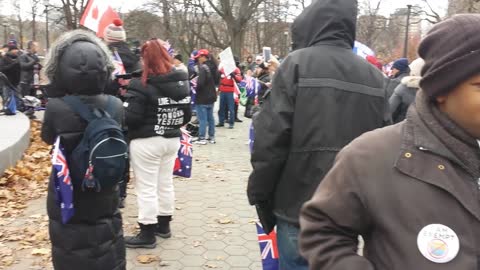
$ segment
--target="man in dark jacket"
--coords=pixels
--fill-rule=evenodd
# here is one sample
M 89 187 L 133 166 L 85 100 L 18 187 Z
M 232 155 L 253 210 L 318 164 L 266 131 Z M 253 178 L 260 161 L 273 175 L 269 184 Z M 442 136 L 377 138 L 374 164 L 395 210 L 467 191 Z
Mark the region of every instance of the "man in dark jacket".
M 53 144 L 56 138 L 60 136 L 68 158 L 82 138 L 87 123 L 68 106 L 60 97 L 67 95 L 76 95 L 86 104 L 104 109 L 107 107 L 108 96 L 102 94 L 113 70 L 113 65 L 110 60 L 108 49 L 96 36 L 81 29 L 63 34 L 51 48 L 46 60 L 45 73 L 52 85 L 48 93 L 50 98 L 45 113 L 41 136 L 46 143 Z M 118 208 L 118 185 L 111 188 L 102 188 L 100 192 L 82 191 L 81 184 L 72 180 L 75 214 L 67 224 L 62 224 L 61 208 L 57 201 L 54 182 L 52 177 L 49 184 L 47 200 L 47 208 L 49 219 L 49 231 L 52 244 L 52 257 L 53 265 L 56 270 L 82 270 L 86 269 L 97 270 L 126 270 L 125 249 L 123 235 L 121 214 Z M 123 108 L 120 100 L 112 97 L 114 101 L 114 112 L 111 116 L 120 124 L 123 119 Z
M 407 58 L 401 58 L 397 60 L 393 63 L 392 69 L 392 73 L 390 78 L 386 78 L 385 81 L 386 88 L 387 94 L 387 98 L 390 98 L 393 94 L 395 89 L 401 82 L 404 77 L 408 76 L 410 72 L 409 63 Z
M 16 87 L 19 84 L 20 80 L 20 71 L 19 54 L 19 50 L 16 46 L 12 45 L 10 45 L 8 53 L 4 56 L 2 57 L 2 61 L 0 67 L 0 71 L 6 75 L 12 85 Z
M 480 14 L 456 15 L 434 26 L 419 46 L 419 56 L 426 61 L 422 71 L 421 90 L 417 93 L 415 105 L 410 107 L 406 120 L 399 124 L 365 134 L 343 149 L 337 158 L 333 168 L 324 179 L 313 197 L 302 209 L 300 246 L 303 254 L 309 261 L 311 269 L 333 270 L 342 269 L 369 270 L 389 269 L 393 270 L 408 269 L 437 270 L 468 269 L 480 269 L 480 204 L 479 200 L 480 158 L 479 152 L 480 124 L 480 90 L 480 39 L 477 34 Z M 363 257 L 357 254 L 358 235 L 363 235 L 365 242 Z
M 383 86 L 383 76 L 376 68 L 354 54 L 352 49 L 355 39 L 355 30 L 357 11 L 357 0 L 319 0 L 314 2 L 300 14 L 292 26 L 293 44 L 294 51 L 282 63 L 275 75 L 271 92 L 253 123 L 255 131 L 255 140 L 251 159 L 253 170 L 248 183 L 248 197 L 251 204 L 257 206 L 258 212 L 265 214 L 259 218 L 270 227 L 273 219 L 271 213 L 275 215 L 276 219 L 280 265 L 280 269 L 307 269 L 307 263 L 299 254 L 297 246 L 297 236 L 299 229 L 299 213 L 301 205 L 311 197 L 322 178 L 331 167 L 338 151 L 362 133 L 384 126 L 388 113 Z
M 34 82 L 34 76 L 35 72 L 39 77 L 39 72 L 41 67 L 39 59 L 37 55 L 38 43 L 34 41 L 29 41 L 27 45 L 27 49 L 26 53 L 24 53 L 19 57 L 20 67 L 21 72 L 20 75 L 20 80 L 19 89 L 24 97 L 28 95 L 35 96 L 35 91 L 33 86 Z
M 414 102 L 419 86 L 421 70 L 423 67 L 424 63 L 423 59 L 419 58 L 410 64 L 410 76 L 406 76 L 402 79 L 401 83 L 395 89 L 393 94 L 389 100 L 389 108 L 392 115 L 392 119 L 393 123 L 397 123 L 403 121 L 406 117 L 409 106 Z
M 199 120 L 199 135 L 198 140 L 194 142 L 195 144 L 206 145 L 209 141 L 212 145 L 216 143 L 215 138 L 215 121 L 213 115 L 213 110 L 214 104 L 217 98 L 216 94 L 214 78 L 209 67 L 206 63 L 208 61 L 209 53 L 207 49 L 200 49 L 195 57 L 197 62 L 196 71 L 198 75 L 197 83 L 196 104 L 197 116 Z M 207 127 L 209 136 L 208 141 L 206 137 Z

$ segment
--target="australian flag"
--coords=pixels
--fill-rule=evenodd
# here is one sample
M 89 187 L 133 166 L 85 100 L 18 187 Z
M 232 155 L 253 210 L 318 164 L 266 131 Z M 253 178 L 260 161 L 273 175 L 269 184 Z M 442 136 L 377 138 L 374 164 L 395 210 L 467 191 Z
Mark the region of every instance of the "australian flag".
M 259 84 L 256 78 L 249 76 L 245 76 L 246 85 L 246 89 L 247 97 L 254 97 L 257 95 L 258 91 L 258 86 Z
M 186 131 L 182 130 L 182 134 L 180 138 L 180 148 L 178 152 L 178 156 L 175 162 L 174 170 L 174 174 L 181 177 L 190 178 L 192 170 L 193 148 L 192 139 L 190 135 Z
M 256 225 L 261 254 L 263 270 L 279 270 L 279 255 L 278 251 L 277 242 L 276 230 L 274 230 L 268 235 L 266 235 L 262 227 L 258 222 Z
M 115 78 L 115 75 L 122 75 L 126 73 L 126 71 L 124 67 L 123 62 L 121 58 L 118 53 L 118 51 L 114 50 L 113 55 L 113 62 L 115 69 L 112 74 L 112 77 Z
M 61 146 L 60 137 L 57 137 L 54 147 L 53 151 L 52 160 L 52 171 L 55 188 L 55 191 L 57 202 L 61 209 L 62 222 L 65 224 L 72 218 L 74 214 L 73 195 L 73 188 L 72 184 L 69 170 L 66 157 L 64 151 L 63 147 Z

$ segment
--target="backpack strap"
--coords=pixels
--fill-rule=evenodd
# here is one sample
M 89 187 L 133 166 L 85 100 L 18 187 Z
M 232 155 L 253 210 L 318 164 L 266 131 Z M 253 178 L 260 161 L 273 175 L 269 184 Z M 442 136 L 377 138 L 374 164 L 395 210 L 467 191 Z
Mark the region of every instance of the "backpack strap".
M 61 99 L 68 104 L 74 112 L 78 114 L 81 118 L 89 122 L 95 118 L 89 106 L 85 104 L 81 101 L 79 97 L 75 96 L 66 96 Z

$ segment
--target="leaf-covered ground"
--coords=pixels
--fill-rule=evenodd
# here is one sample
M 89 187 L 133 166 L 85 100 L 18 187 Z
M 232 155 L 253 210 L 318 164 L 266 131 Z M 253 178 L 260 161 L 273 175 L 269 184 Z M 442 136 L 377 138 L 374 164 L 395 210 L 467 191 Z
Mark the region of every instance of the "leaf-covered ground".
M 20 225 L 19 218 L 27 207 L 27 203 L 32 200 L 40 198 L 46 194 L 48 179 L 51 167 L 50 156 L 49 152 L 51 148 L 41 140 L 40 135 L 41 122 L 37 121 L 31 121 L 31 142 L 29 147 L 21 160 L 17 163 L 15 167 L 7 170 L 0 178 L 0 270 L 10 266 L 21 262 L 26 256 L 33 256 L 39 269 L 47 269 L 50 264 L 50 245 L 48 233 L 48 219 L 46 215 L 38 214 L 34 214 L 27 217 L 23 217 Z

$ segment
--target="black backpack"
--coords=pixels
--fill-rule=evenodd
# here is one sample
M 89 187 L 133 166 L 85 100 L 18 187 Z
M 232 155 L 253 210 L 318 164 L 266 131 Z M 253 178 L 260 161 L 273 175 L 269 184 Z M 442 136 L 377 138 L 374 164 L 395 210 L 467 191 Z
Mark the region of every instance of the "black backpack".
M 113 109 L 114 97 L 108 96 L 107 106 L 105 110 L 97 108 L 92 108 L 81 101 L 79 97 L 73 96 L 67 96 L 62 99 L 71 107 L 71 109 L 88 123 L 81 141 L 68 158 L 69 169 L 72 177 L 73 183 L 81 184 L 82 190 L 88 189 L 99 192 L 103 188 L 108 188 L 112 187 L 121 181 L 128 159 L 128 147 L 123 133 L 119 124 L 113 119 L 114 115 Z

